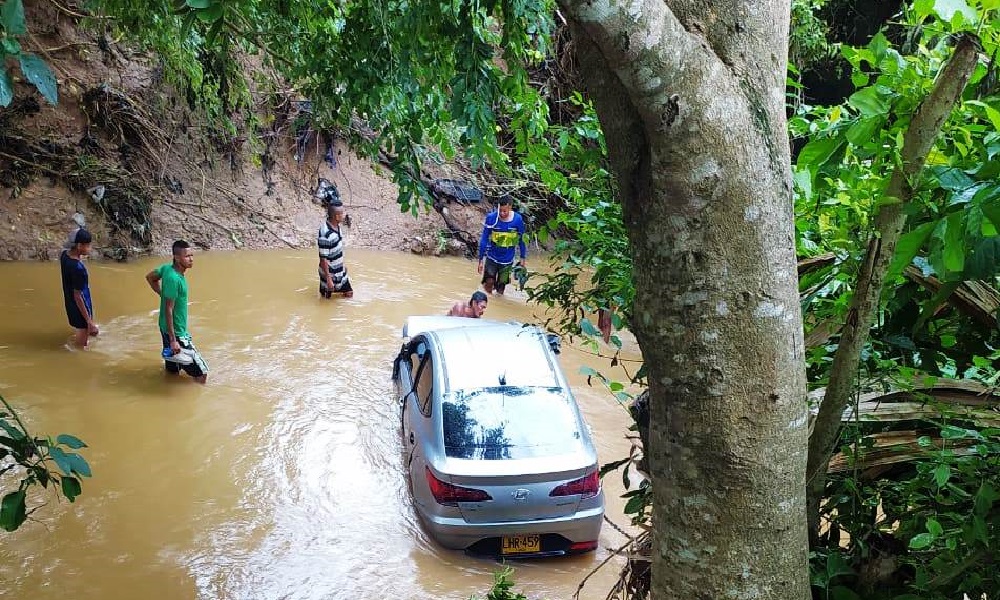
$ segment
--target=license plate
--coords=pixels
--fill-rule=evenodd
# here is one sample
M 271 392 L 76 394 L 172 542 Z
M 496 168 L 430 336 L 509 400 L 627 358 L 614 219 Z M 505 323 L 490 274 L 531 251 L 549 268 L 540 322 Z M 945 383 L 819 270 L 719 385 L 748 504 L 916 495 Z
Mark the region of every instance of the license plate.
M 524 535 L 504 536 L 502 539 L 502 554 L 536 553 L 540 551 L 540 535 L 535 534 L 531 535 Z

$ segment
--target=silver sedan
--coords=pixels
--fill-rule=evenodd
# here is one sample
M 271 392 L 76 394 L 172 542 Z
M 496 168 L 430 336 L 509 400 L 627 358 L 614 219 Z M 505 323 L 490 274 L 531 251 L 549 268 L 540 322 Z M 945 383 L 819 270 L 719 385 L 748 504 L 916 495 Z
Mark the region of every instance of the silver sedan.
M 544 556 L 586 552 L 596 549 L 605 509 L 596 452 L 586 425 L 553 353 L 554 339 L 536 327 L 452 317 L 410 317 L 404 329 L 405 342 L 394 363 L 393 376 L 402 414 L 402 432 L 407 471 L 415 509 L 429 534 L 442 545 L 476 554 L 503 556 Z

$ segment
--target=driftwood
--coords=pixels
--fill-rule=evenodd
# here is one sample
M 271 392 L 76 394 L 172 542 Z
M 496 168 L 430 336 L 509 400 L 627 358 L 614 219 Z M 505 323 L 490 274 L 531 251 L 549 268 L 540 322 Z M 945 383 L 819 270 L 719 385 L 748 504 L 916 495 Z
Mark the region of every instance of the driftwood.
M 1000 293 L 986 281 L 966 281 L 961 283 L 946 300 L 948 304 L 986 328 L 995 329 L 999 326 L 997 315 L 1000 311 Z M 843 324 L 830 319 L 816 323 L 805 337 L 805 347 L 812 348 L 826 344 L 834 336 L 839 335 Z M 833 265 L 836 259 L 834 254 L 829 253 L 803 259 L 798 262 L 798 273 L 800 277 L 812 272 Z M 917 267 L 910 265 L 905 269 L 904 274 L 907 278 L 934 293 L 938 292 L 944 284 L 935 276 L 927 276 Z M 807 295 L 814 290 L 808 290 L 801 295 Z
M 983 326 L 993 329 L 998 327 L 997 312 L 1000 308 L 1000 293 L 986 282 L 982 281 L 965 281 L 947 299 L 948 303 Z M 942 282 L 934 276 L 925 276 L 919 268 L 911 265 L 905 269 L 905 274 L 908 278 L 933 292 L 937 292 L 942 286 Z
M 942 379 L 927 387 L 921 380 L 913 390 L 891 390 L 887 392 L 869 392 L 861 394 L 856 408 L 850 405 L 842 414 L 842 422 L 908 422 L 921 420 L 956 419 L 965 420 L 979 427 L 1000 427 L 1000 394 L 977 381 Z M 929 437 L 933 448 L 950 448 L 960 455 L 970 453 L 977 441 L 972 439 L 946 440 L 934 436 L 926 436 L 928 432 L 912 429 L 912 425 L 906 429 L 868 435 L 875 442 L 872 448 L 856 448 L 856 458 L 842 452 L 833 455 L 828 472 L 840 472 L 857 469 L 861 471 L 864 477 L 875 478 L 893 465 L 909 462 L 923 456 L 927 450 L 917 442 L 922 437 Z M 820 389 L 809 394 L 813 401 L 821 399 L 826 390 Z

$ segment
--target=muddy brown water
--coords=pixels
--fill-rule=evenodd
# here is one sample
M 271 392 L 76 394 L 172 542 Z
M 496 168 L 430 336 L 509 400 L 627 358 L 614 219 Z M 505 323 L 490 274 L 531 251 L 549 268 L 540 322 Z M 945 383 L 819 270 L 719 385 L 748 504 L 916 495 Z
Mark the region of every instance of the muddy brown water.
M 498 563 L 438 547 L 422 531 L 409 500 L 402 464 L 398 411 L 392 395 L 391 362 L 400 345 L 400 326 L 407 315 L 442 313 L 477 287 L 474 262 L 348 249 L 348 265 L 357 294 L 350 300 L 321 301 L 317 296 L 314 252 L 290 251 L 198 253 L 190 273 L 190 328 L 211 369 L 207 386 L 163 375 L 156 324 L 157 301 L 142 276 L 164 258 L 125 264 L 89 263 L 100 336 L 86 352 L 70 351 L 56 263 L 0 263 L 0 393 L 18 407 L 35 434 L 70 432 L 85 440 L 94 477 L 83 482 L 84 494 L 73 504 L 42 494 L 46 502 L 17 533 L 0 533 L 0 596 L 9 598 L 294 599 L 466 598 L 487 592 Z M 594 435 L 602 463 L 627 454 L 627 414 L 605 390 L 588 387 L 580 366 L 606 369 L 608 363 L 566 343 L 560 359 Z M 583 579 L 626 539 L 606 524 L 597 552 L 579 557 L 512 562 L 518 589 L 533 598 L 569 599 Z M 516 293 L 490 301 L 486 317 L 537 322 L 536 310 Z M 588 580 L 581 598 L 602 598 L 618 574 L 618 557 Z M 611 476 L 605 483 L 609 517 L 623 524 L 620 476 Z

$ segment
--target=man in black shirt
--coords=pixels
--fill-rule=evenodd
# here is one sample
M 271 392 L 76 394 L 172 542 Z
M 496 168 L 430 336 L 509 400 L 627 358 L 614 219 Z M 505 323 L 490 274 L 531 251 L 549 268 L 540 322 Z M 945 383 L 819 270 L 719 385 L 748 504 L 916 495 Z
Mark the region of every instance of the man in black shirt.
M 89 276 L 86 268 L 81 259 L 90 253 L 92 237 L 88 231 L 82 228 L 75 231 L 70 238 L 71 246 L 60 254 L 60 262 L 65 308 L 69 323 L 74 329 L 74 344 L 78 347 L 86 349 L 90 336 L 98 336 L 99 330 L 93 319 L 93 311 L 89 285 Z

